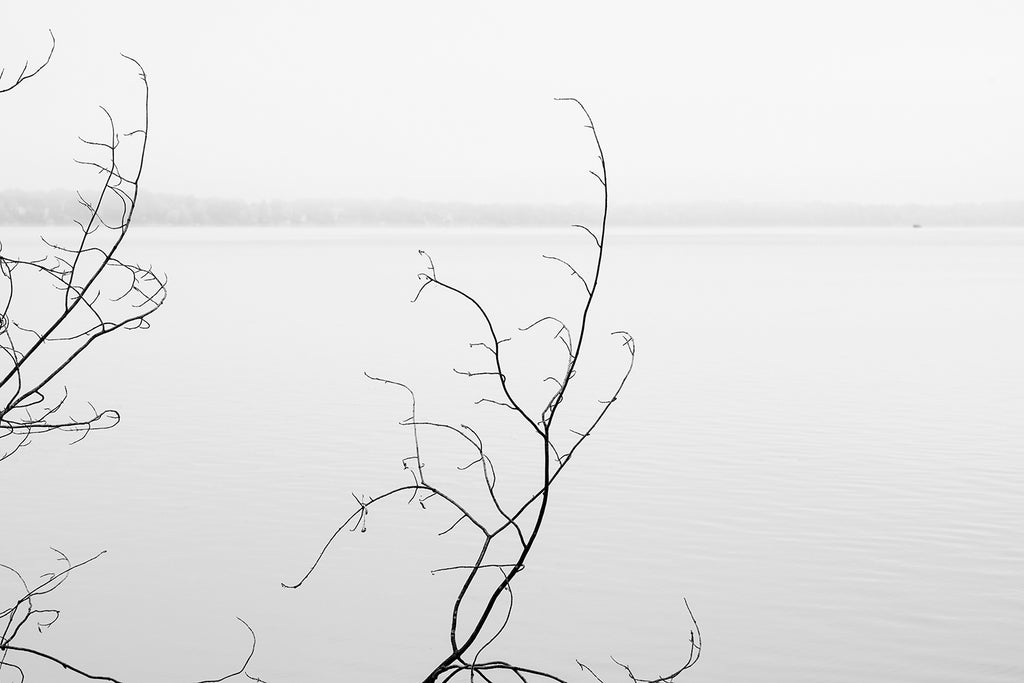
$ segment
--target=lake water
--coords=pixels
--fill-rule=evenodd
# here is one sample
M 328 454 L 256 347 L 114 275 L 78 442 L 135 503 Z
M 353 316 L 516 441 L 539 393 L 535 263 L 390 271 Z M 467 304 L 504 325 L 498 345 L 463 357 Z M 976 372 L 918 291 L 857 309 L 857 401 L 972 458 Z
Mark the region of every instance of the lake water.
M 517 588 L 514 620 L 489 655 L 583 681 L 576 658 L 611 680 L 621 680 L 610 654 L 648 678 L 671 671 L 687 650 L 686 596 L 700 623 L 706 648 L 701 662 L 679 680 L 707 683 L 860 681 L 1015 683 L 1024 679 L 1024 233 L 1007 229 L 736 229 L 616 231 L 613 227 L 574 406 L 565 416 L 581 419 L 611 387 L 624 363 L 608 332 L 626 328 L 637 340 L 637 368 L 618 401 L 555 489 L 547 525 Z M 245 618 L 260 636 L 251 672 L 271 681 L 419 681 L 443 653 L 455 576 L 428 570 L 469 561 L 475 539 L 468 527 L 438 538 L 454 515 L 398 501 L 371 513 L 368 533 L 344 534 L 303 589 L 287 592 L 278 584 L 298 579 L 353 503 L 350 494 L 372 494 L 408 481 L 400 461 L 413 453 L 404 394 L 364 379 L 363 370 L 413 385 L 421 418 L 470 423 L 479 428 L 512 492 L 537 476 L 535 444 L 501 409 L 472 401 L 494 395 L 487 378 L 460 378 L 451 368 L 480 369 L 482 329 L 467 306 L 436 290 L 410 305 L 426 248 L 443 278 L 478 294 L 506 335 L 553 310 L 570 318 L 582 289 L 544 253 L 588 264 L 586 241 L 568 231 L 137 229 L 130 254 L 171 275 L 169 299 L 148 332 L 126 334 L 88 353 L 67 377 L 73 399 L 122 410 L 123 425 L 69 447 L 67 436 L 47 436 L 1 466 L 2 560 L 36 574 L 55 567 L 49 545 L 80 559 L 107 548 L 104 558 L 78 571 L 49 603 L 64 610 L 56 627 L 26 640 L 88 670 L 132 681 L 186 681 L 230 672 L 248 651 L 247 633 L 233 618 Z M 512 354 L 514 384 L 526 392 L 552 360 L 543 334 Z M 432 434 L 423 441 L 428 467 L 451 474 L 473 458 L 459 443 Z M 6 247 L 35 239 L 35 231 L 3 229 Z M 64 680 L 49 666 L 35 680 Z

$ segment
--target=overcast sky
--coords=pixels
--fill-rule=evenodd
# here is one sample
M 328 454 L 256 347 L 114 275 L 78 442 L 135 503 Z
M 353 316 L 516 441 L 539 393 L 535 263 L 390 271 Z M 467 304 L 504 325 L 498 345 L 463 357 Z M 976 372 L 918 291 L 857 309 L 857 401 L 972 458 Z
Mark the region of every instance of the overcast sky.
M 38 77 L 0 99 L 0 188 L 72 187 L 83 180 L 69 159 L 79 151 L 75 136 L 102 132 L 97 105 L 107 104 L 126 130 L 136 125 L 141 93 L 132 68 L 117 55 L 126 51 L 146 65 L 152 89 L 152 143 L 144 184 L 149 190 L 242 198 L 389 198 L 481 202 L 586 200 L 585 170 L 593 160 L 577 111 L 551 98 L 572 95 L 585 101 L 595 118 L 606 148 L 614 198 L 621 202 L 729 200 L 768 201 L 944 202 L 1024 199 L 1024 2 L 922 0 L 629 2 L 219 2 L 1 2 L 0 59 L 15 68 L 24 57 L 45 55 L 50 27 L 59 41 L 52 65 Z

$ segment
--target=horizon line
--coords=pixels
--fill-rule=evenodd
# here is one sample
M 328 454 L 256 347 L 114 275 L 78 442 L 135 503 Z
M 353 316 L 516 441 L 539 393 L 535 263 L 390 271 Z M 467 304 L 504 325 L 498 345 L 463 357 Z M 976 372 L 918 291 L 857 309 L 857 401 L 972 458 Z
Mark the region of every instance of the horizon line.
M 487 225 L 498 226 L 567 224 L 586 222 L 597 207 L 588 202 L 489 202 L 367 198 L 249 199 L 142 191 L 135 221 L 140 224 L 174 226 L 191 225 L 259 226 L 264 225 Z M 613 203 L 612 212 L 618 222 L 635 225 L 700 226 L 728 225 L 813 226 L 856 225 L 901 226 L 921 224 L 956 226 L 1001 225 L 1024 226 L 1024 199 L 992 201 L 956 201 L 947 203 L 765 200 L 686 200 Z M 76 192 L 56 188 L 47 190 L 0 189 L 0 225 L 51 225 L 74 221 L 82 210 Z

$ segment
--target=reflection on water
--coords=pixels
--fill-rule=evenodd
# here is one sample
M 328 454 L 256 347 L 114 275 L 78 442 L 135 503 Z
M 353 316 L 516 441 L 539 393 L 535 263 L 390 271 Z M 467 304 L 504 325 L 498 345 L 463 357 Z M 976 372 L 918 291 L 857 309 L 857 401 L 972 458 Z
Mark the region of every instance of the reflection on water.
M 627 328 L 638 340 L 637 370 L 619 402 L 555 493 L 549 525 L 516 593 L 517 611 L 506 637 L 489 655 L 575 675 L 577 657 L 613 679 L 612 654 L 643 675 L 665 673 L 686 649 L 685 594 L 702 624 L 706 655 L 685 681 L 1020 681 L 1024 675 L 1017 649 L 1024 634 L 1024 462 L 1024 356 L 1024 234 L 1009 230 L 651 230 L 612 238 L 597 311 L 587 393 L 576 397 L 583 412 L 622 365 L 595 333 Z M 43 563 L 51 545 L 78 556 L 111 551 L 61 589 L 62 621 L 42 637 L 70 660 L 119 678 L 168 682 L 233 667 L 248 645 L 232 616 L 244 616 L 261 636 L 253 671 L 273 681 L 416 681 L 445 647 L 452 576 L 431 576 L 428 569 L 464 561 L 471 535 L 436 537 L 453 519 L 398 503 L 371 516 L 369 533 L 346 535 L 305 589 L 285 592 L 278 583 L 295 580 L 357 495 L 405 481 L 399 460 L 409 454 L 405 399 L 361 378 L 364 369 L 415 385 L 424 415 L 482 425 L 511 488 L 536 470 L 520 426 L 471 401 L 486 389 L 449 372 L 478 360 L 465 345 L 481 333 L 469 310 L 436 294 L 412 306 L 419 247 L 428 249 L 445 276 L 478 292 L 508 331 L 554 309 L 572 310 L 572 282 L 539 258 L 542 252 L 587 261 L 577 234 L 558 231 L 505 232 L 137 230 L 134 254 L 171 274 L 170 298 L 148 333 L 126 335 L 94 351 L 69 379 L 73 397 L 123 409 L 124 425 L 69 449 L 61 438 L 38 439 L 33 449 L 4 464 L 1 486 L 4 562 Z M 448 441 L 436 440 L 425 459 L 440 471 L 466 462 Z

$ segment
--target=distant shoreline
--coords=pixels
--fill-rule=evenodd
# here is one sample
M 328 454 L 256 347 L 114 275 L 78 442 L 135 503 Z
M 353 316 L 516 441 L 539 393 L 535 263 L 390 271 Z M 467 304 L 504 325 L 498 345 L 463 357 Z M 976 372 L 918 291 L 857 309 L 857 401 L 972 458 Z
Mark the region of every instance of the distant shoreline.
M 349 227 L 370 228 L 378 226 L 415 227 L 549 227 L 577 223 L 592 224 L 599 219 L 596 204 L 484 204 L 428 202 L 412 200 L 280 200 L 250 201 L 142 192 L 135 224 L 169 227 L 182 226 L 259 227 Z M 1024 227 L 1024 201 L 985 203 L 955 203 L 943 205 L 822 203 L 704 202 L 612 205 L 610 220 L 619 225 L 637 227 L 903 227 Z M 42 191 L 0 190 L 0 226 L 39 226 L 72 224 L 85 213 L 74 192 L 61 190 Z

